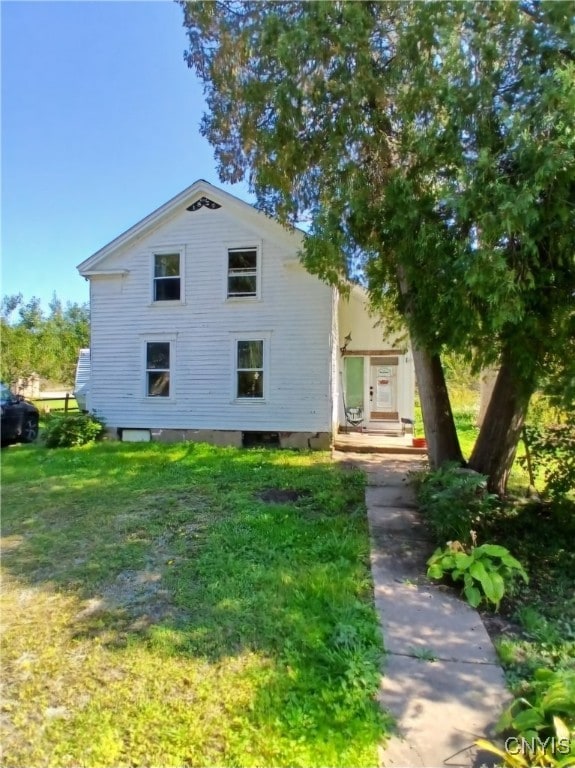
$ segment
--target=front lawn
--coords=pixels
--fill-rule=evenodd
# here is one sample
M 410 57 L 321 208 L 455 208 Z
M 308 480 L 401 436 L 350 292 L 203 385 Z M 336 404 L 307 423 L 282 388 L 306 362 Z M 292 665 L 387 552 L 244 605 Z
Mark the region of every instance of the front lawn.
M 246 451 L 180 443 L 176 445 L 111 443 L 51 451 L 37 446 L 14 446 L 2 452 L 3 496 L 3 737 L 5 766 L 45 766 L 374 765 L 387 723 L 376 702 L 382 646 L 373 604 L 362 474 L 333 467 L 326 455 L 254 450 Z

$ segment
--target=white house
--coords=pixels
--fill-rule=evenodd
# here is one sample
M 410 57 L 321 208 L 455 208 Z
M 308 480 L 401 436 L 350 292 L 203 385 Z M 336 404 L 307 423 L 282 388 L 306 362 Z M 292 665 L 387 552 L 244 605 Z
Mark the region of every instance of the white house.
M 335 431 L 352 423 L 358 429 L 383 431 L 397 428 L 402 418 L 413 418 L 414 377 L 409 351 L 390 341 L 367 311 L 365 294 L 355 287 L 348 300 L 307 272 L 297 258 L 304 233 L 286 228 L 232 195 L 199 180 L 79 265 L 79 273 L 90 280 L 91 334 L 88 408 L 105 419 L 109 432 L 122 439 L 201 440 L 233 446 L 268 440 L 284 447 L 328 448 Z

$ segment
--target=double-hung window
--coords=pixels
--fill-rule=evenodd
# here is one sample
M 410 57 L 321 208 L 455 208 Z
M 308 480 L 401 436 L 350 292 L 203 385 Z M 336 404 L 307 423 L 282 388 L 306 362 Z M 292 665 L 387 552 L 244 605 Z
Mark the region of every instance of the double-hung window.
M 256 398 L 262 399 L 264 395 L 264 339 L 254 340 L 237 340 L 236 361 L 236 395 L 237 399 Z
M 250 248 L 228 248 L 227 298 L 254 298 L 258 296 L 258 249 L 254 247 Z
M 180 252 L 175 252 L 167 253 L 154 253 L 153 258 L 153 302 L 177 301 L 181 300 L 182 269 Z
M 170 371 L 171 357 L 171 345 L 169 341 L 148 341 L 146 345 L 146 397 L 170 397 L 171 393 Z

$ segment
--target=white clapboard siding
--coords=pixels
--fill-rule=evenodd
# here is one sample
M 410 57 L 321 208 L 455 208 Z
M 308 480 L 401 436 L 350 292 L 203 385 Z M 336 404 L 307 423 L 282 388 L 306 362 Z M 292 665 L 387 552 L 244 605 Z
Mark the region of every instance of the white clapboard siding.
M 290 238 L 278 224 L 276 238 L 267 218 L 260 230 L 250 218 L 249 226 L 225 204 L 216 211 L 203 207 L 193 212 L 182 209 L 150 233 L 110 254 L 95 270 L 104 273 L 91 275 L 91 407 L 112 427 L 288 431 L 330 431 L 332 424 L 331 370 L 332 290 L 299 266 L 295 257 L 302 237 L 296 232 Z M 268 397 L 263 401 L 235 401 L 234 396 L 234 334 L 255 339 L 260 333 L 266 335 L 268 355 L 266 370 Z M 261 248 L 261 300 L 226 301 L 227 248 L 252 245 Z M 168 306 L 151 302 L 152 258 L 154 251 L 166 248 L 185 249 L 185 303 Z M 171 375 L 172 398 L 145 398 L 144 341 L 162 338 L 161 333 L 173 340 L 174 357 Z

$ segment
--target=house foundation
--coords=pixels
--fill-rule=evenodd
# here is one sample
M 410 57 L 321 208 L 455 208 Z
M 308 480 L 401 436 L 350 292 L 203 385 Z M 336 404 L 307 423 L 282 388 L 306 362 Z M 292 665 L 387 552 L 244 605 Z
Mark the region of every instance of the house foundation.
M 189 442 L 203 442 L 217 446 L 226 447 L 241 447 L 247 444 L 245 436 L 253 434 L 238 430 L 178 429 L 149 429 L 120 428 L 106 430 L 107 437 L 125 442 L 139 442 L 150 441 L 168 443 L 188 441 Z M 307 450 L 330 450 L 332 442 L 332 434 L 328 432 L 283 432 L 261 432 L 261 441 L 250 441 L 249 446 L 278 444 L 281 449 Z M 268 435 L 273 435 L 274 441 L 265 440 Z

